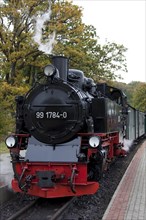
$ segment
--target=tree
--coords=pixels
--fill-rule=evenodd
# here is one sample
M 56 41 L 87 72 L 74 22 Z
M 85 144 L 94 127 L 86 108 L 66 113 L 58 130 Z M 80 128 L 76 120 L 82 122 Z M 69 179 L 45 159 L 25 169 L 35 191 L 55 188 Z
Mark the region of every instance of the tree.
M 45 22 L 45 26 L 43 30 L 43 38 L 45 42 L 51 32 L 55 30 L 56 32 L 56 44 L 53 51 L 53 54 L 60 54 L 71 58 L 70 63 L 72 67 L 82 69 L 87 76 L 91 76 L 96 80 L 102 79 L 106 80 L 116 78 L 115 71 L 122 69 L 126 70 L 125 58 L 124 54 L 126 50 L 122 45 L 118 45 L 114 43 L 108 43 L 102 46 L 98 43 L 98 39 L 95 28 L 90 25 L 86 25 L 82 23 L 82 9 L 68 1 L 62 0 L 53 0 L 52 3 L 52 10 L 51 21 Z M 20 84 L 22 80 L 23 82 L 32 83 L 36 75 L 40 72 L 40 68 L 50 62 L 50 58 L 42 52 L 38 50 L 38 45 L 34 42 L 32 37 L 34 32 L 35 21 L 34 16 L 43 14 L 49 8 L 48 4 L 48 0 L 23 0 L 18 1 L 12 0 L 8 0 L 1 6 L 0 23 L 0 37 L 1 41 L 0 46 L 2 54 L 0 54 L 1 64 L 1 71 L 0 75 L 9 83 L 14 84 Z
M 0 81 L 1 85 L 0 94 L 0 105 L 1 109 L 0 116 L 0 129 L 4 130 L 9 127 L 7 122 L 13 121 L 12 116 L 15 109 L 14 100 L 14 96 L 23 92 L 22 89 L 25 88 L 25 93 L 29 86 L 25 85 L 31 85 L 42 70 L 43 67 L 50 62 L 50 57 L 38 49 L 38 44 L 34 42 L 33 36 L 36 23 L 36 17 L 42 16 L 49 8 L 48 0 L 18 0 L 20 1 L 12 0 L 4 0 L 4 4 L 0 4 L 0 75 Z M 70 58 L 70 68 L 77 68 L 83 70 L 86 76 L 94 78 L 96 81 L 101 79 L 106 80 L 110 80 L 116 78 L 115 71 L 121 69 L 126 69 L 126 66 L 124 54 L 126 50 L 122 45 L 118 45 L 114 43 L 107 43 L 102 46 L 98 43 L 99 36 L 98 38 L 95 28 L 91 25 L 85 25 L 82 21 L 82 8 L 72 4 L 72 2 L 61 0 L 51 0 L 52 6 L 51 4 L 52 13 L 49 21 L 45 21 L 45 25 L 43 28 L 43 34 L 42 43 L 46 42 L 50 34 L 54 31 L 56 32 L 56 44 L 52 52 L 53 55 L 63 55 Z M 3 120 L 7 114 L 8 121 Z
M 146 83 L 136 81 L 132 81 L 132 82 L 128 84 L 119 82 L 112 82 L 112 86 L 116 87 L 122 90 L 126 94 L 127 98 L 127 102 L 132 106 L 141 111 L 146 112 L 146 96 L 145 98 L 146 90 Z
M 23 74 L 24 80 L 26 75 L 25 74 L 27 71 L 31 71 L 31 66 L 37 66 L 36 58 L 40 56 L 43 52 L 38 51 L 37 47 L 34 43 L 32 39 L 33 31 L 33 22 L 32 17 L 41 7 L 46 7 L 48 1 L 23 0 L 17 1 L 13 0 L 5 1 L 5 4 L 1 5 L 0 24 L 0 37 L 1 41 L 0 44 L 0 48 L 2 52 L 1 58 L 3 61 L 1 64 L 1 76 L 4 77 L 7 82 L 13 84 L 17 81 L 18 74 Z
M 106 44 L 102 46 L 98 43 L 99 37 L 97 36 L 96 29 L 91 25 L 87 25 L 83 24 L 81 19 L 82 17 L 82 9 L 75 5 L 71 5 L 71 2 L 62 1 L 58 1 L 55 6 L 54 6 L 59 13 L 57 17 L 57 21 L 54 26 L 52 23 L 52 30 L 56 27 L 56 38 L 58 43 L 55 48 L 55 53 L 62 52 L 60 53 L 71 57 L 71 66 L 75 68 L 81 69 L 85 72 L 86 76 L 93 77 L 96 81 L 102 79 L 106 81 L 118 78 L 121 76 L 114 74 L 119 70 L 127 71 L 125 55 L 124 54 L 127 50 L 123 45 L 119 45 L 115 43 L 111 43 L 107 42 Z M 53 21 L 56 20 L 56 10 L 54 14 Z
M 14 97 L 20 94 L 23 95 L 27 92 L 29 88 L 28 86 L 23 84 L 23 85 L 18 87 L 14 86 L 11 85 L 6 82 L 1 82 L 0 91 L 0 140 L 2 135 L 7 133 L 9 131 L 14 132 L 15 130 L 14 126 L 16 103 L 15 104 L 15 99 Z
M 133 107 L 135 107 L 135 108 L 140 110 L 141 111 L 146 112 L 146 83 L 140 83 L 135 87 L 132 101 Z

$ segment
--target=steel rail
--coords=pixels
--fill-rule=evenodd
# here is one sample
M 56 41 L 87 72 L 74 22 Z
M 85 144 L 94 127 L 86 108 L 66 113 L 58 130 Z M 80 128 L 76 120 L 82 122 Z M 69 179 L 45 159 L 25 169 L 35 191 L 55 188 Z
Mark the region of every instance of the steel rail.
M 33 201 L 32 202 L 21 209 L 14 214 L 6 220 L 16 220 L 16 218 L 17 218 L 21 215 L 27 210 L 33 206 L 34 204 L 35 206 L 35 203 L 39 200 L 37 199 Z
M 59 209 L 58 209 L 54 215 L 49 219 L 52 220 L 56 220 L 61 217 L 61 216 L 67 208 L 69 208 L 71 204 L 75 201 L 76 197 L 74 197 L 72 198 Z

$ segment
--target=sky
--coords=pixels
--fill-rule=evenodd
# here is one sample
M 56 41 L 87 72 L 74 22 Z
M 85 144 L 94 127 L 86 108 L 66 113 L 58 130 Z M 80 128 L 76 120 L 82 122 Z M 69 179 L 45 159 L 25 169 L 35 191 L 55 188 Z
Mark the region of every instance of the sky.
M 83 22 L 88 25 L 92 25 L 97 29 L 97 34 L 100 38 L 100 42 L 104 43 L 106 39 L 110 42 L 114 42 L 118 44 L 122 44 L 129 50 L 125 54 L 127 62 L 128 73 L 120 73 L 124 79 L 122 82 L 128 83 L 132 81 L 137 81 L 146 82 L 146 62 L 145 64 L 146 58 L 146 0 L 86 0 L 73 0 L 73 4 L 83 7 Z

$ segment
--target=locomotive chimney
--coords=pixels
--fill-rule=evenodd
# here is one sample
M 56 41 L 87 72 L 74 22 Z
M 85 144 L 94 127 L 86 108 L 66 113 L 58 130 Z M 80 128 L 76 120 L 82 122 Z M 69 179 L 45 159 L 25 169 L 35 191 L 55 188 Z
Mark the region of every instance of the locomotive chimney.
M 52 57 L 53 64 L 59 71 L 59 75 L 62 80 L 67 81 L 68 67 L 68 58 L 63 56 L 56 56 Z

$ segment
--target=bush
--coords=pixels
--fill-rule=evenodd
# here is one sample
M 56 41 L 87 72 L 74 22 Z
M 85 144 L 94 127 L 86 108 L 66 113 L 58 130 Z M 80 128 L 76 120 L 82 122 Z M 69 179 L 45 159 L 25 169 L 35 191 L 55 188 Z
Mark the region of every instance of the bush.
M 2 82 L 0 88 L 0 141 L 2 141 L 3 137 L 4 136 L 8 134 L 8 132 L 14 132 L 15 130 L 14 121 L 15 123 L 15 108 L 16 110 L 15 96 L 19 95 L 23 95 L 24 94 L 28 91 L 29 87 L 27 85 L 19 86 L 20 87 L 13 85 L 13 86 L 5 82 Z

